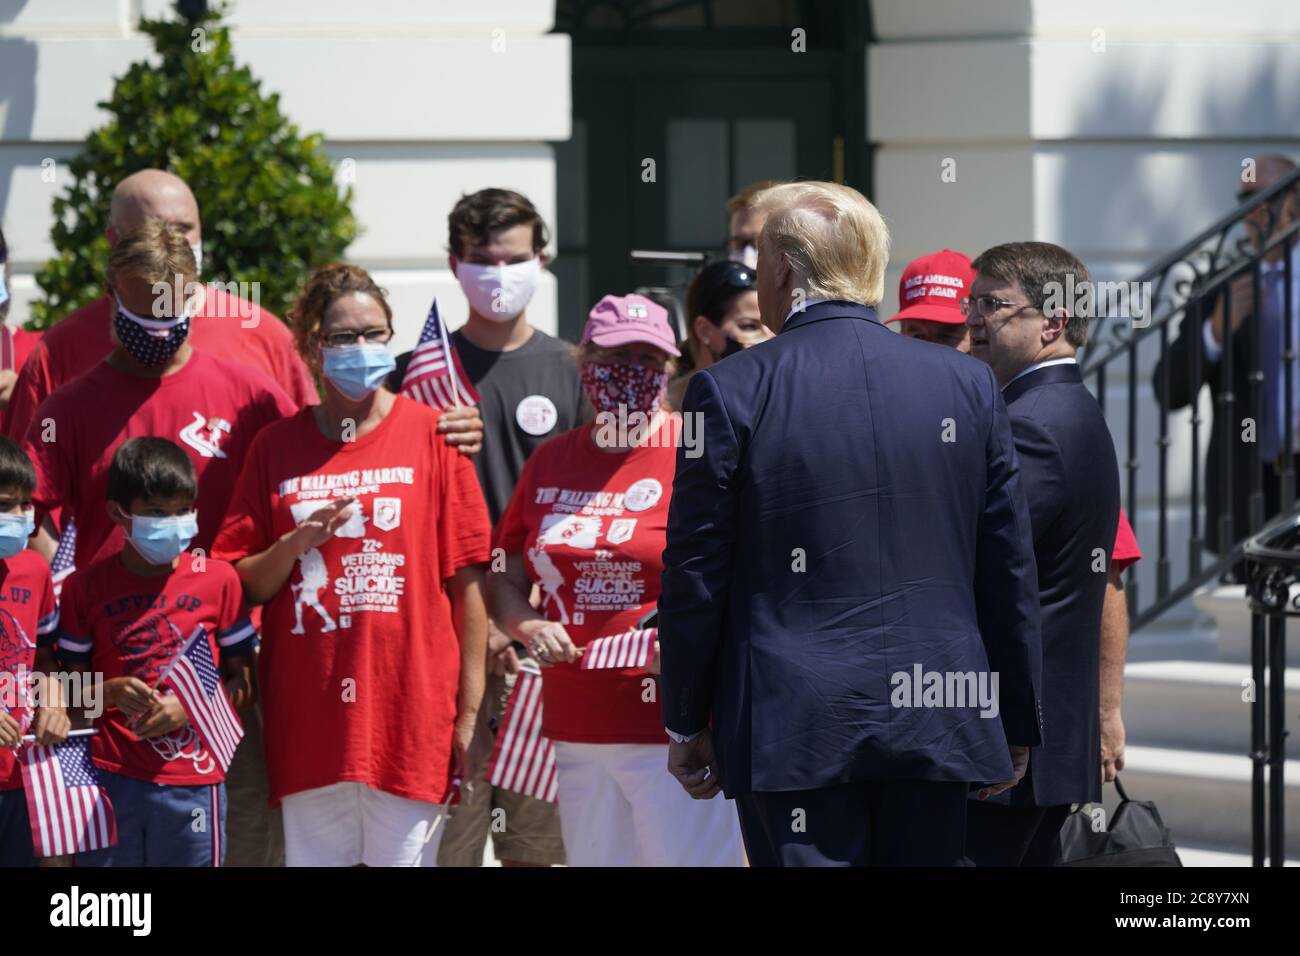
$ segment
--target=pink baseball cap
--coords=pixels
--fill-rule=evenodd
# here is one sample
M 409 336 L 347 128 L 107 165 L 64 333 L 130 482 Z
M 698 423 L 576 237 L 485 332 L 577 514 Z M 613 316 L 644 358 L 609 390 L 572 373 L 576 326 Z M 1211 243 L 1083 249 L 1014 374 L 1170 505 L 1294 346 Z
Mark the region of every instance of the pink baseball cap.
M 611 348 L 633 343 L 646 343 L 661 349 L 674 357 L 679 357 L 681 353 L 676 344 L 666 309 L 642 295 L 630 294 L 626 296 L 605 295 L 591 310 L 580 343 L 591 342 L 601 347 Z

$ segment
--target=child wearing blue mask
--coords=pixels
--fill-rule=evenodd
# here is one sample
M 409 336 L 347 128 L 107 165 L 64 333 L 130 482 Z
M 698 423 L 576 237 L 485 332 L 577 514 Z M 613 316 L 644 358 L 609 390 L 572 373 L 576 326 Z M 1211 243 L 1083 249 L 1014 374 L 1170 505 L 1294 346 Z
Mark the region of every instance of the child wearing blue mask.
M 53 669 L 53 647 L 58 616 L 50 570 L 43 557 L 26 547 L 33 529 L 32 496 L 36 479 L 33 464 L 18 446 L 8 438 L 0 437 L 0 867 L 35 865 L 32 833 L 19 762 L 23 735 L 34 735 L 37 742 L 46 745 L 62 742 L 70 726 L 61 697 L 53 696 L 60 688 L 56 682 L 46 683 L 43 677 Z
M 197 478 L 190 457 L 170 440 L 139 436 L 120 445 L 113 457 L 107 483 L 109 516 L 126 534 L 123 547 L 69 576 L 62 593 L 59 654 L 68 666 L 101 674 L 103 710 L 92 756 L 115 809 L 118 841 L 114 847 L 78 855 L 77 866 L 218 866 L 224 853 L 226 803 L 223 770 L 207 741 L 196 731 L 163 673 L 189 638 L 200 628 L 223 672 L 226 690 L 235 708 L 244 708 L 252 696 L 252 655 L 257 637 L 243 604 L 241 585 L 231 564 L 185 551 L 198 533 L 196 514 Z

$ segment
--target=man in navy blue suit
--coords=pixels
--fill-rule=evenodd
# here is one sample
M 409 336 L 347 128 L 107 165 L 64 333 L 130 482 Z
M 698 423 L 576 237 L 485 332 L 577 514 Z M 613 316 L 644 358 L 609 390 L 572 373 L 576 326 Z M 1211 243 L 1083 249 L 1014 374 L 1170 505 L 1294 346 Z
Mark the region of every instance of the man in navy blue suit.
M 978 866 L 1037 866 L 1053 864 L 1059 856 L 1059 831 L 1071 804 L 1101 799 L 1099 668 L 1101 616 L 1119 511 L 1119 477 L 1112 439 L 1098 403 L 1083 384 L 1074 354 L 1086 341 L 1092 286 L 1086 266 L 1065 249 L 1048 243 L 1021 242 L 995 246 L 973 260 L 976 275 L 965 307 L 971 332 L 971 354 L 988 362 L 1001 387 L 1009 413 L 1032 523 L 1041 615 L 1043 744 L 1033 749 L 1025 778 L 1009 792 L 985 803 L 971 801 L 968 820 L 968 857 Z
M 703 427 L 701 446 L 679 452 L 668 526 L 659 614 L 662 709 L 670 743 L 669 769 L 694 798 L 735 798 L 750 862 L 756 865 L 953 865 L 963 861 L 966 796 L 975 783 L 988 795 L 1010 787 L 1024 772 L 1029 747 L 1039 742 L 1040 634 L 1030 526 L 1005 407 L 989 367 L 967 356 L 891 333 L 877 319 L 887 257 L 888 233 L 878 211 L 855 190 L 828 182 L 775 185 L 758 199 L 768 218 L 759 239 L 758 292 L 763 321 L 779 335 L 693 375 L 682 408 Z

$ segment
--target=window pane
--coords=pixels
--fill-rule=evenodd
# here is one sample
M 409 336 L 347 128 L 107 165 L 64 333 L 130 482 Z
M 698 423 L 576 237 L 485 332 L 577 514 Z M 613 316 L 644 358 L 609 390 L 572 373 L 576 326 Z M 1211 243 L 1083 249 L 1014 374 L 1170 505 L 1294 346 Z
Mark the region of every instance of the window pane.
M 671 247 L 693 249 L 714 249 L 722 246 L 725 240 L 725 202 L 729 195 L 727 170 L 728 132 L 726 120 L 675 119 L 668 122 L 668 168 L 659 170 L 658 181 L 668 194 L 668 241 Z
M 779 119 L 765 120 L 738 120 L 735 124 L 736 149 L 734 163 L 734 184 L 736 191 L 755 181 L 765 179 L 788 179 L 796 176 L 796 134 L 794 121 Z

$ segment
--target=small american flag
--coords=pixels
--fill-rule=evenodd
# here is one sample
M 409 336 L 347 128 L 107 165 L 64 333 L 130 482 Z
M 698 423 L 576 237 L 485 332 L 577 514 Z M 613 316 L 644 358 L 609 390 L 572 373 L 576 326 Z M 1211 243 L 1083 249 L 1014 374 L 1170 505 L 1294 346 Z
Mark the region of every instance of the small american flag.
M 623 633 L 597 638 L 585 646 L 580 667 L 584 670 L 646 666 L 652 658 L 654 643 L 657 638 L 657 628 L 633 629 Z
M 524 662 L 506 707 L 487 770 L 487 778 L 493 787 L 520 793 L 553 803 L 557 802 L 557 775 L 553 747 L 549 739 L 542 735 L 542 679 L 532 662 Z
M 60 597 L 64 580 L 75 570 L 75 557 L 77 533 L 75 523 L 69 520 L 64 527 L 55 553 L 51 561 L 51 570 L 56 600 Z
M 439 410 L 466 405 L 477 405 L 480 397 L 465 373 L 455 349 L 450 342 L 445 325 L 441 320 L 435 298 L 432 304 L 416 347 L 411 356 L 400 391 L 405 396 Z
M 200 625 L 172 661 L 159 676 L 159 684 L 164 678 L 169 680 L 195 729 L 214 754 L 224 773 L 228 768 L 237 746 L 243 736 L 242 726 L 227 697 L 204 628 Z
M 35 855 L 42 857 L 58 856 L 106 848 L 115 845 L 117 837 L 113 808 L 90 757 L 90 735 L 72 737 L 60 744 L 50 746 L 28 745 L 21 765 L 31 825 Z

